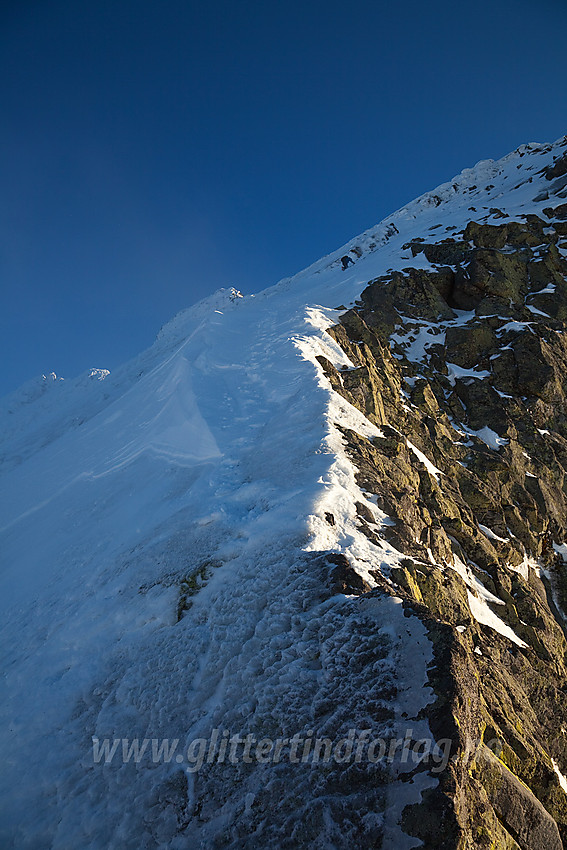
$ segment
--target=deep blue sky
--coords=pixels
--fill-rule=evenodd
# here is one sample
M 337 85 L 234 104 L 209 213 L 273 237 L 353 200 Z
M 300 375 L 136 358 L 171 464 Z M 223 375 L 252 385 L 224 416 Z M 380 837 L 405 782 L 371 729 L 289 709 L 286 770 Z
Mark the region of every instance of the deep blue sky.
M 3 302 L 0 318 L 0 395 L 47 370 L 71 377 L 91 367 L 112 368 L 151 343 L 160 325 L 181 309 L 224 285 L 253 293 L 306 266 L 414 198 L 483 158 L 498 158 L 526 141 L 552 141 L 567 132 L 567 5 L 564 0 L 443 0 L 383 2 L 318 0 L 195 2 L 188 0 L 4 0 L 0 14 L 0 272 Z

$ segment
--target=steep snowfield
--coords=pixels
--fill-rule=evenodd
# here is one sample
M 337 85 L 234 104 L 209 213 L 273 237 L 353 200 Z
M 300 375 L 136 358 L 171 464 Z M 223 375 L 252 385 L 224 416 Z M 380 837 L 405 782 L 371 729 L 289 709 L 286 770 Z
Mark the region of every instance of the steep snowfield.
M 420 620 L 404 616 L 396 598 L 323 595 L 323 552 L 343 553 L 371 586 L 373 569 L 386 573 L 399 556 L 388 544 L 374 545 L 357 528 L 355 502 L 366 502 L 379 524 L 387 521 L 358 488 L 336 424 L 370 437 L 378 430 L 332 390 L 315 357 L 322 354 L 338 367 L 352 365 L 325 331 L 370 281 L 390 268 L 404 268 L 411 255 L 401 247 L 412 238 L 442 235 L 498 208 L 513 217 L 549 206 L 547 199 L 534 201 L 544 181 L 535 175 L 563 151 L 562 143 L 525 146 L 499 162 L 485 162 L 411 204 L 303 272 L 253 297 L 222 290 L 172 319 L 149 350 L 110 375 L 99 369 L 72 382 L 51 377 L 28 384 L 0 404 L 2 493 L 0 506 L 3 666 L 1 745 L 5 760 L 0 789 L 3 807 L 1 846 L 24 848 L 104 848 L 301 846 L 298 830 L 310 828 L 306 805 L 318 813 L 310 846 L 369 845 L 371 835 L 382 830 L 386 847 L 411 848 L 419 843 L 403 834 L 398 822 L 402 807 L 436 779 L 426 774 L 405 784 L 395 777 L 406 766 L 392 763 L 390 783 L 377 788 L 373 813 L 350 834 L 331 792 L 314 778 L 318 771 L 303 764 L 216 764 L 191 772 L 184 757 L 154 761 L 148 757 L 95 761 L 92 739 L 180 739 L 179 751 L 216 729 L 271 737 L 315 734 L 335 740 L 364 725 L 369 698 L 388 699 L 392 712 L 372 725 L 372 736 L 390 739 L 412 727 L 414 738 L 427 738 L 427 724 L 416 715 L 432 698 L 426 679 L 431 650 Z M 360 808 L 355 786 L 340 790 L 347 810 Z M 356 263 L 343 273 L 339 257 L 352 249 Z M 255 809 L 274 810 L 272 818 L 254 819 Z M 415 350 L 417 358 L 426 352 L 427 332 Z M 361 661 L 371 651 L 380 661 L 368 666 Z M 415 464 L 430 463 L 415 450 Z M 410 265 L 426 262 L 421 254 Z

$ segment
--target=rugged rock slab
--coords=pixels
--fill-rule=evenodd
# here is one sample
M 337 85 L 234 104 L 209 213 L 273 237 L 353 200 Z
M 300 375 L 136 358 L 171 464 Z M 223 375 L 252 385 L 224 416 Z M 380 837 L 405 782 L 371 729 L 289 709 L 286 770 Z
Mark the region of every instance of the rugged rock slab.
M 558 247 L 564 234 L 558 209 L 548 222 L 533 216 L 496 225 L 471 222 L 461 234 L 434 245 L 416 239 L 410 246 L 414 257 L 425 253 L 431 270 L 407 268 L 370 282 L 357 303 L 330 332 L 356 367 L 342 372 L 322 361 L 332 386 L 380 428 L 383 436 L 369 440 L 343 428 L 346 448 L 358 471 L 358 483 L 396 523 L 378 532 L 364 512 L 359 512 L 360 526 L 371 539 L 385 538 L 407 557 L 390 575 L 390 585 L 425 622 L 436 650 L 436 664 L 429 675 L 438 699 L 426 712 L 436 738 L 458 742 L 436 789 L 428 790 L 421 805 L 405 811 L 405 830 L 421 838 L 427 848 L 561 848 L 567 840 L 567 801 L 552 760 L 567 764 L 567 686 L 566 643 L 567 573 L 562 552 L 567 524 L 567 263 Z M 562 159 L 546 177 L 551 181 L 565 172 Z M 484 614 L 475 600 L 485 592 Z

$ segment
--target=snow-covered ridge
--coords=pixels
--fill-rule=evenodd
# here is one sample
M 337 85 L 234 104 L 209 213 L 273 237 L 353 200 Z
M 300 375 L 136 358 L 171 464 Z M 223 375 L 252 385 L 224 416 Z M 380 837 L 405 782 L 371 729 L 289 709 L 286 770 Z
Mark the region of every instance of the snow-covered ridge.
M 343 676 L 334 659 L 345 640 L 361 647 L 356 631 L 370 618 L 392 657 L 377 680 L 401 696 L 392 702 L 396 723 L 376 726 L 375 735 L 399 734 L 432 698 L 425 679 L 432 652 L 420 622 L 407 623 L 397 601 L 372 602 L 362 609 L 340 594 L 327 601 L 312 573 L 324 552 L 346 552 L 364 576 L 375 559 L 374 547 L 357 529 L 354 500 L 363 500 L 334 422 L 373 435 L 378 430 L 330 390 L 316 358 L 320 353 L 340 363 L 342 354 L 325 329 L 337 319 L 336 311 L 299 304 L 296 293 L 284 297 L 233 302 L 223 293 L 174 320 L 150 350 L 102 381 L 94 381 L 95 396 L 77 395 L 61 419 L 61 397 L 43 408 L 4 447 L 14 461 L 5 468 L 1 498 L 3 640 L 6 670 L 0 742 L 10 762 L 0 790 L 7 807 L 2 836 L 3 846 L 34 847 L 42 835 L 50 846 L 111 847 L 139 848 L 141 837 L 158 829 L 163 847 L 174 847 L 177 820 L 161 823 L 163 812 L 152 801 L 166 787 L 177 765 L 141 763 L 128 779 L 130 766 L 93 766 L 92 739 L 146 737 L 191 740 L 218 727 L 240 731 L 269 723 L 272 737 L 308 731 L 312 701 L 322 701 L 328 684 L 319 675 L 320 628 L 329 633 L 324 658 L 355 714 L 365 680 Z M 230 772 L 204 791 L 200 777 L 185 771 L 190 795 L 221 796 L 226 819 L 236 819 L 242 803 L 263 785 L 258 769 L 241 785 Z M 222 826 L 197 818 L 186 826 L 188 841 L 210 847 Z M 197 573 L 204 580 L 187 613 L 180 603 L 180 590 Z M 325 734 L 345 735 L 342 705 L 325 718 Z M 393 846 L 404 847 L 396 808 L 388 816 Z M 397 781 L 407 800 L 419 799 L 419 785 L 408 787 Z M 141 802 L 134 813 L 124 801 L 124 791 Z M 427 722 L 416 718 L 413 726 L 426 738 Z M 98 823 L 95 840 L 89 832 L 93 816 Z M 278 834 L 264 846 L 280 847 Z
M 7 808 L 1 840 L 5 846 L 68 848 L 211 846 L 261 798 L 268 774 L 258 766 L 235 777 L 230 765 L 208 780 L 172 764 L 92 765 L 91 739 L 180 738 L 186 743 L 214 728 L 291 733 L 308 730 L 316 720 L 327 735 L 341 735 L 370 689 L 380 686 L 392 717 L 374 727 L 374 733 L 396 735 L 410 723 L 421 736 L 429 733 L 421 711 L 433 699 L 426 677 L 432 650 L 419 620 L 404 616 L 396 597 L 354 599 L 347 593 L 325 593 L 329 553 L 346 557 L 369 587 L 399 561 L 399 553 L 385 541 L 378 544 L 360 531 L 356 503 L 366 508 L 367 522 L 378 529 L 390 521 L 359 487 L 339 429 L 345 427 L 370 440 L 381 432 L 332 388 L 319 359 L 323 357 L 337 369 L 353 367 L 326 329 L 338 319 L 337 305 L 351 305 L 371 279 L 409 264 L 402 245 L 416 234 L 437 240 L 488 211 L 496 197 L 511 216 L 538 210 L 536 176 L 566 144 L 563 139 L 554 146 L 528 145 L 498 162 L 484 162 L 405 207 L 313 266 L 253 297 L 225 288 L 180 313 L 162 328 L 153 346 L 110 374 L 98 369 L 69 382 L 51 376 L 12 395 L 1 409 L 3 489 L 0 501 L 2 631 L 6 674 L 0 741 L 8 766 L 0 791 Z M 416 846 L 402 831 L 396 806 L 385 803 L 369 820 L 369 829 L 384 828 L 392 849 Z M 350 662 L 366 639 L 384 642 L 384 656 L 367 682 L 365 664 L 353 675 Z M 479 583 L 468 577 L 477 619 L 503 631 Z M 277 795 L 308 794 L 307 779 L 285 774 Z M 435 483 L 445 475 L 411 442 L 411 463 L 426 468 Z M 395 779 L 391 797 L 404 792 L 404 803 L 420 800 L 420 786 Z M 353 248 L 355 264 L 343 272 L 336 259 Z M 173 780 L 184 789 L 177 810 L 170 800 Z M 260 846 L 281 847 L 277 830 Z M 470 211 L 476 193 L 483 198 L 482 210 Z
M 318 272 L 330 263 L 337 262 L 341 256 L 356 248 L 365 252 L 377 250 L 401 232 L 408 238 L 412 230 L 413 222 L 420 223 L 424 216 L 434 211 L 437 218 L 441 221 L 445 218 L 449 206 L 452 216 L 456 207 L 473 204 L 475 198 L 480 197 L 486 202 L 501 199 L 504 193 L 530 184 L 541 170 L 549 165 L 564 152 L 567 142 L 567 136 L 563 136 L 554 143 L 535 143 L 522 144 L 514 151 L 497 160 L 481 160 L 473 167 L 464 169 L 452 179 L 425 193 L 397 210 L 377 224 L 347 242 L 337 250 L 320 259 L 299 274 Z M 467 208 L 462 208 L 463 226 L 475 217 L 469 215 Z M 507 206 L 515 201 L 513 197 L 507 199 Z M 537 196 L 537 191 L 533 190 L 530 200 Z M 286 285 L 291 278 L 281 282 Z M 526 201 L 525 192 L 522 201 Z

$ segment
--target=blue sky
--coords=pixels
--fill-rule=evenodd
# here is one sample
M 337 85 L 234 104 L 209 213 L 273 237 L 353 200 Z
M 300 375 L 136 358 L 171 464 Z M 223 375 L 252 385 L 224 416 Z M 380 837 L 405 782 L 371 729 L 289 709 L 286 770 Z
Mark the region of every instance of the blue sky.
M 308 265 L 414 198 L 483 158 L 498 158 L 526 141 L 552 141 L 567 132 L 567 4 L 562 0 L 478 0 L 474 5 L 434 0 L 323 2 L 192 2 L 188 0 L 7 0 L 0 15 L 0 276 L 3 306 L 0 315 L 0 395 L 44 371 L 72 377 L 91 367 L 111 368 L 151 344 L 160 326 L 178 311 L 225 285 L 253 293 Z

